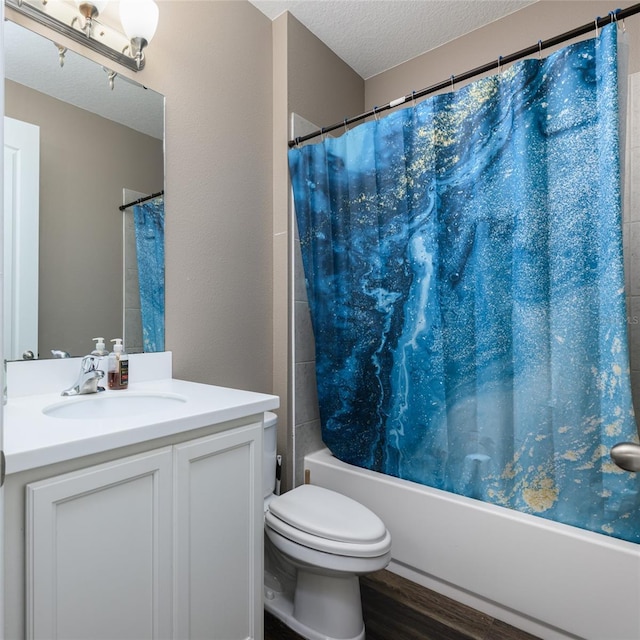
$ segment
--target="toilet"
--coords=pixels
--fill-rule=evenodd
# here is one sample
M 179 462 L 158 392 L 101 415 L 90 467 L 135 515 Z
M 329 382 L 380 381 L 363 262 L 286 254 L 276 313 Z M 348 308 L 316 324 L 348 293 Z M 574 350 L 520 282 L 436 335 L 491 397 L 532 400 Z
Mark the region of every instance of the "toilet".
M 391 537 L 382 520 L 360 503 L 339 493 L 309 484 L 300 486 L 279 496 L 274 496 L 276 461 L 277 417 L 272 413 L 264 413 L 264 459 L 265 553 L 264 596 L 265 609 L 307 640 L 365 640 L 365 634 L 360 595 L 359 576 L 385 568 L 390 561 Z

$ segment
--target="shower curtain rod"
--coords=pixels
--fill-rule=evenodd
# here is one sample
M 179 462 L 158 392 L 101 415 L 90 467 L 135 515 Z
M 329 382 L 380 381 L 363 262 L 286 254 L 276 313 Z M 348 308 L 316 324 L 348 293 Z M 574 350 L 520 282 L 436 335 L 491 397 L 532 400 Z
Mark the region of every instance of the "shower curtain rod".
M 119 209 L 121 212 L 132 206 L 134 206 L 163 195 L 164 195 L 164 190 L 160 191 L 152 194 L 148 196 L 142 197 L 136 200 L 124 205 L 120 206 Z
M 456 82 L 462 82 L 523 58 L 536 54 L 547 48 L 553 47 L 572 39 L 586 34 L 590 31 L 599 29 L 615 21 L 640 13 L 640 2 L 625 9 L 619 9 L 612 11 L 604 18 L 597 17 L 594 21 L 544 41 L 540 40 L 537 44 L 521 50 L 506 56 L 499 56 L 498 59 L 456 76 L 453 75 L 448 79 L 421 90 L 396 99 L 385 105 L 374 108 L 362 114 L 346 119 L 342 122 L 325 127 L 306 135 L 297 137 L 288 142 L 289 149 L 301 143 L 335 130 L 355 123 L 406 103 L 452 86 Z

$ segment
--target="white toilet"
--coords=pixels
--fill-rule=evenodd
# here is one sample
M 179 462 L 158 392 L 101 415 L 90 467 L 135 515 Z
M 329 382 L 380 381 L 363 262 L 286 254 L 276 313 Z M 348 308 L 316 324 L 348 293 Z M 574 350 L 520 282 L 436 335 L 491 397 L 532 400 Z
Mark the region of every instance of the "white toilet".
M 280 496 L 274 496 L 276 456 L 276 415 L 266 412 L 264 439 L 265 569 L 264 583 L 265 609 L 307 640 L 365 640 L 358 576 L 383 569 L 390 561 L 391 537 L 383 522 L 371 511 L 359 503 L 336 492 L 312 485 L 302 485 Z

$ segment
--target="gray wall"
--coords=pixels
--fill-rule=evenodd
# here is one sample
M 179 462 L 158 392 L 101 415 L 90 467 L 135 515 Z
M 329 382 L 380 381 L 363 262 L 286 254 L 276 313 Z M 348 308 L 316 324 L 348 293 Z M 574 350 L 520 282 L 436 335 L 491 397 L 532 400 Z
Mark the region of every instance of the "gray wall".
M 5 81 L 5 112 L 8 116 L 38 125 L 40 129 L 40 202 L 39 301 L 39 349 L 41 357 L 50 357 L 51 348 L 63 349 L 75 356 L 85 355 L 92 349 L 92 337 L 102 336 L 107 340 L 122 336 L 122 215 L 118 209 L 122 202 L 122 187 L 133 186 L 151 193 L 163 188 L 163 142 L 11 81 Z
M 166 95 L 166 348 L 173 351 L 174 377 L 264 392 L 272 391 L 272 267 L 271 263 L 272 199 L 271 147 L 272 143 L 272 87 L 271 22 L 248 2 L 224 1 L 209 2 L 172 0 L 161 2 L 159 29 L 147 52 L 147 65 L 139 80 Z

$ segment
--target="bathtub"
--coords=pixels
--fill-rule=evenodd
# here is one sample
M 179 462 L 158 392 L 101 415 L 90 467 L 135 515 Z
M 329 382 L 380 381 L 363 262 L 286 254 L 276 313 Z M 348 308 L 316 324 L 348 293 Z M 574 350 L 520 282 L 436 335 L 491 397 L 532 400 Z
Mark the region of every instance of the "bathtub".
M 640 545 L 605 536 L 359 468 L 340 462 L 327 449 L 305 456 L 305 469 L 311 483 L 341 492 L 366 505 L 383 519 L 392 535 L 392 560 L 388 570 L 546 640 L 581 638 L 599 640 L 640 640 Z

